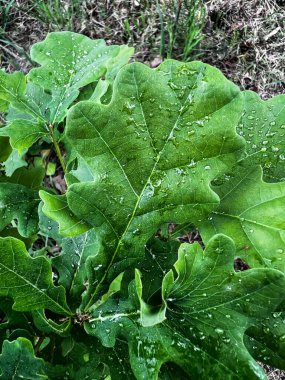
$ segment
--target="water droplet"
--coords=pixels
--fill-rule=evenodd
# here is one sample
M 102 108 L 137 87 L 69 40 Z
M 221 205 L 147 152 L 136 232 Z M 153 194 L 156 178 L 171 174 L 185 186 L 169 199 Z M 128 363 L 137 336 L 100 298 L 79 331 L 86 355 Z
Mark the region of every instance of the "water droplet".
M 224 333 L 224 330 L 220 328 L 216 328 L 215 331 L 216 333 L 220 335 Z

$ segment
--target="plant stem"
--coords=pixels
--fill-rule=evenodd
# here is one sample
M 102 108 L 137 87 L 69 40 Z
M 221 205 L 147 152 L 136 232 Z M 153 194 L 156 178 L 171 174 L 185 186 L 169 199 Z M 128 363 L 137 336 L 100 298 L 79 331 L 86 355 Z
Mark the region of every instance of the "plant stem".
M 56 153 L 60 162 L 61 166 L 65 175 L 66 172 L 66 166 L 61 153 L 59 145 L 55 137 L 54 133 L 54 129 L 52 123 L 50 126 L 49 124 L 49 129 L 51 138 L 56 151 Z
M 43 342 L 45 338 L 44 336 L 40 337 L 39 337 L 34 350 L 36 354 L 38 354 L 40 349 L 40 347 Z

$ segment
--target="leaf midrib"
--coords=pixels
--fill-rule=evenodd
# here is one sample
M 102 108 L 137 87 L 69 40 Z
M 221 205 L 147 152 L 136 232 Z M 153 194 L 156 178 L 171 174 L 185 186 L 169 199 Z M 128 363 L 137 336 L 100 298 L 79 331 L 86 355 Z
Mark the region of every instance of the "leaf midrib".
M 182 114 L 182 106 L 180 112 L 179 112 L 176 120 L 162 148 L 158 153 L 153 167 L 151 172 L 143 187 L 135 205 L 134 209 L 128 223 L 117 244 L 116 248 L 107 268 L 104 273 L 101 279 L 98 283 L 85 309 L 86 311 L 92 306 L 92 302 L 98 291 L 101 285 L 105 279 L 115 259 L 120 248 L 122 242 L 124 238 L 127 233 L 129 228 L 132 223 L 146 188 L 148 186 L 149 182 L 153 175 L 160 160 L 162 154 L 165 148 L 169 142 L 174 130 L 178 123 Z M 135 83 L 136 88 L 138 87 L 136 78 L 135 73 L 134 65 L 132 66 L 133 72 L 133 76 Z M 183 106 L 184 106 L 188 99 L 186 96 Z M 122 169 L 126 177 L 127 177 L 123 169 Z M 111 151 L 113 155 L 115 154 Z M 139 102 L 139 97 L 138 100 Z
M 188 100 L 189 93 L 194 89 L 190 88 L 189 92 L 180 108 L 177 118 L 172 128 L 167 137 L 163 146 L 159 152 L 157 152 L 157 156 L 150 174 L 148 178 L 147 178 L 135 205 L 132 213 L 126 227 L 119 240 L 113 255 L 101 279 L 98 283 L 85 308 L 85 311 L 88 311 L 92 304 L 93 299 L 97 294 L 101 285 L 104 281 L 116 257 L 124 238 L 128 231 L 136 215 L 137 210 L 144 194 L 145 190 L 148 185 L 150 180 L 154 174 L 163 152 L 168 144 L 172 135 L 180 119 L 183 114 L 183 108 Z M 230 103 L 240 95 L 237 92 L 228 102 L 212 112 L 210 113 L 214 113 L 216 112 Z M 138 86 L 135 73 L 135 65 L 132 65 L 133 75 L 134 80 L 136 88 L 136 90 Z M 114 156 L 113 152 L 106 142 L 103 140 L 108 148 L 111 152 L 110 153 Z M 178 102 L 182 103 L 177 97 L 175 91 L 171 90 L 175 96 Z M 128 182 L 130 182 L 125 172 L 122 168 L 124 174 Z M 195 81 L 197 81 L 201 78 L 197 77 Z M 84 118 L 85 116 L 83 113 L 82 115 Z M 91 123 L 93 127 L 95 126 Z M 115 155 L 116 161 L 117 159 Z

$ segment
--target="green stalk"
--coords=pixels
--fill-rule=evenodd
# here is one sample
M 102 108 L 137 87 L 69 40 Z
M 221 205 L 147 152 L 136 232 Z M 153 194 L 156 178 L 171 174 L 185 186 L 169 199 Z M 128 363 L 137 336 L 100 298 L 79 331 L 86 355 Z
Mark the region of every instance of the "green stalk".
M 49 125 L 49 129 L 51 138 L 56 151 L 57 156 L 59 160 L 64 173 L 65 175 L 66 171 L 66 166 L 61 153 L 59 145 L 55 137 L 54 133 L 54 129 L 53 125 Z

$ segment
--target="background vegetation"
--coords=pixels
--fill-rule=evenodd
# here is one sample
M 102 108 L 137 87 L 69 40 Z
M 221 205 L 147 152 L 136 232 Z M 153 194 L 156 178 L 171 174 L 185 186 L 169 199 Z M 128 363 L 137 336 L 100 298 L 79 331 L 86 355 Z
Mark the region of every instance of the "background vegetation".
M 265 98 L 285 91 L 285 76 L 284 72 L 285 62 L 285 0 L 126 0 L 93 0 L 89 1 L 79 0 L 1 0 L 0 5 L 0 50 L 2 65 L 10 71 L 21 68 L 27 70 L 30 65 L 29 48 L 33 43 L 43 39 L 48 31 L 70 30 L 82 33 L 93 38 L 103 38 L 109 43 L 127 43 L 134 46 L 136 50 L 135 58 L 156 67 L 165 56 L 183 60 L 201 59 L 220 68 L 226 75 L 243 88 L 255 90 Z

